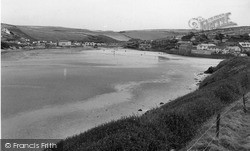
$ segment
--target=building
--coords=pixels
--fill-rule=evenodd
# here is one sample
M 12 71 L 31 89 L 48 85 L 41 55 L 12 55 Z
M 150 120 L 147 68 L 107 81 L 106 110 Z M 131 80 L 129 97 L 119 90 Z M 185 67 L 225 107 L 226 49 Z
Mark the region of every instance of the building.
M 95 46 L 97 44 L 94 42 L 86 42 L 82 45 L 87 46 Z
M 175 38 L 175 39 L 180 40 L 181 40 L 184 35 L 177 35 Z
M 62 40 L 58 41 L 58 46 L 71 46 L 71 41 L 65 40 Z
M 244 52 L 250 52 L 250 42 L 239 42 L 239 45 L 243 53 Z
M 140 44 L 139 45 L 139 49 L 142 50 L 147 50 L 152 48 L 151 44 L 142 43 Z
M 227 46 L 227 49 L 229 49 L 229 52 L 232 53 L 241 53 L 241 48 L 238 46 Z
M 184 44 L 188 45 L 193 43 L 189 41 L 178 41 L 176 47 L 177 48 L 179 48 L 182 44 L 186 45 Z
M 208 50 L 208 47 L 213 46 L 217 46 L 214 44 L 201 44 L 197 45 L 197 50 Z
M 216 46 L 208 46 L 207 50 L 210 51 L 212 52 L 210 53 L 217 53 L 217 54 L 222 52 L 222 50 L 226 47 Z
M 186 55 L 190 55 L 191 53 L 191 51 L 193 47 L 191 43 L 183 43 L 179 46 L 178 53 L 179 54 Z
M 9 30 L 6 28 L 2 28 L 1 31 L 7 34 L 11 34 Z

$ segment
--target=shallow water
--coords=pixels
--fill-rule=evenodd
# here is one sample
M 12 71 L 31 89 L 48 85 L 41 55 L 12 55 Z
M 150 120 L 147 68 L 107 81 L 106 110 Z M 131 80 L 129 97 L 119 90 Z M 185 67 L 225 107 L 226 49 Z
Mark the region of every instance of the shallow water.
M 202 72 L 210 66 L 218 64 L 219 60 L 207 59 L 191 59 L 187 57 L 182 57 L 152 52 L 148 52 L 120 49 L 104 49 L 106 50 L 85 51 L 69 54 L 53 54 L 47 53 L 26 59 L 15 61 L 2 61 L 2 117 L 2 138 L 63 138 L 78 133 L 105 122 L 125 116 L 135 114 L 141 114 L 137 112 L 138 108 L 145 110 L 158 106 L 160 102 L 167 102 L 172 99 L 187 93 L 194 89 L 195 82 L 193 78 L 196 73 Z

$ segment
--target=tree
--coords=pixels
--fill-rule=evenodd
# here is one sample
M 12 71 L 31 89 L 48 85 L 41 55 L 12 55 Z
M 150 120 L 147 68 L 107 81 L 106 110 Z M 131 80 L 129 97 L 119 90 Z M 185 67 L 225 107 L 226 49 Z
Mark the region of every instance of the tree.
M 217 34 L 216 34 L 215 38 L 216 40 L 220 40 L 221 43 L 222 41 L 222 40 L 225 36 L 223 34 L 219 33 Z
M 241 35 L 241 38 L 244 40 L 250 40 L 250 37 L 248 33 L 244 33 L 246 34 Z
M 182 37 L 182 40 L 185 41 L 190 41 L 190 40 L 195 34 L 192 32 L 189 33 L 189 34 Z

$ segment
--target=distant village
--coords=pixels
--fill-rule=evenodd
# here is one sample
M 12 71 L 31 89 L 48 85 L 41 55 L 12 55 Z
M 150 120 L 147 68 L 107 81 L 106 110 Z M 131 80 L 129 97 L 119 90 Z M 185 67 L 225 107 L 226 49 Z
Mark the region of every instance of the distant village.
M 114 47 L 119 46 L 119 43 L 109 43 L 97 42 L 89 41 L 85 42 L 81 41 L 60 40 L 55 41 L 37 40 L 38 41 L 25 38 L 22 37 L 14 40 L 11 40 L 1 41 L 1 48 L 4 49 L 14 49 L 12 50 L 19 49 L 26 49 L 30 50 L 31 49 L 51 49 L 58 48 L 56 49 L 62 48 L 85 47 L 89 46 L 90 47 L 97 48 L 103 46 L 103 47 L 105 46 Z M 7 34 L 13 34 L 6 28 L 2 28 L 2 33 Z M 4 46 L 5 45 L 7 46 Z
M 237 35 L 235 34 L 225 35 L 218 32 L 217 33 L 207 34 L 204 32 L 199 32 L 195 33 L 191 32 L 186 35 L 183 35 L 168 37 L 164 39 L 154 40 L 147 40 L 132 39 L 128 41 L 126 47 L 129 48 L 144 50 L 158 51 L 162 51 L 168 53 L 183 55 L 190 56 L 245 56 L 250 56 L 250 34 L 246 33 Z
M 95 48 L 100 47 L 122 47 L 135 49 L 139 50 L 156 51 L 160 51 L 168 53 L 183 55 L 192 56 L 209 56 L 245 56 L 250 55 L 250 33 L 244 33 L 236 35 L 235 33 L 227 34 L 223 34 L 218 31 L 213 33 L 209 33 L 205 31 L 200 32 L 191 32 L 185 35 L 170 36 L 163 39 L 153 40 L 149 40 L 131 39 L 126 42 L 108 43 L 88 41 L 87 42 L 81 41 L 57 40 L 59 41 L 45 41 L 47 40 L 36 41 L 21 37 L 17 40 L 10 40 L 2 42 L 1 48 L 4 49 L 4 47 L 10 49 L 47 49 L 58 48 L 81 47 L 91 47 Z M 2 33 L 7 34 L 12 34 L 7 28 L 2 28 Z

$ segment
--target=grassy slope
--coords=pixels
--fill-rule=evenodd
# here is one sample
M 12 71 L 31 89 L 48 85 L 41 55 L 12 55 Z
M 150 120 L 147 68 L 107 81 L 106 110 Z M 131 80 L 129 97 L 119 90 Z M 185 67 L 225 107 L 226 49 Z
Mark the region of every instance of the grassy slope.
M 194 140 L 190 142 L 188 146 L 181 150 L 185 151 L 191 148 L 193 150 L 202 150 L 206 149 L 212 151 L 226 151 L 224 150 L 231 151 L 249 151 L 250 149 L 250 136 L 249 138 L 250 132 L 250 93 L 247 94 L 248 99 L 246 102 L 247 111 L 246 114 L 243 110 L 242 105 L 242 98 L 241 98 L 237 101 L 224 109 L 223 116 L 221 116 L 220 123 L 220 129 L 219 138 L 216 138 L 216 125 L 215 127 L 216 116 L 214 116 L 211 120 L 204 124 L 200 130 L 199 134 L 197 136 Z
M 29 35 L 32 37 L 34 37 L 39 40 L 49 40 L 53 41 L 62 40 L 67 40 L 86 41 L 93 41 L 100 42 L 98 41 L 105 42 L 117 42 L 118 39 L 115 39 L 115 36 L 107 36 L 101 32 L 96 32 L 84 29 L 65 28 L 63 27 L 56 27 L 36 26 L 18 26 L 19 29 L 28 35 Z M 109 34 L 112 35 L 112 33 Z M 95 40 L 98 39 L 97 41 Z
M 2 27 L 6 27 L 7 28 L 14 33 L 22 37 L 37 40 L 49 40 L 56 41 L 60 39 L 70 40 L 85 41 L 92 40 L 88 38 L 91 37 L 101 37 L 102 39 L 107 41 L 114 42 L 114 40 L 121 41 L 127 41 L 132 38 L 137 39 L 145 40 L 149 40 L 164 39 L 169 37 L 170 36 L 184 35 L 191 31 L 193 32 L 197 32 L 197 31 L 189 29 L 167 29 L 145 30 L 134 30 L 118 32 L 110 31 L 91 31 L 91 30 L 71 28 L 47 26 L 18 26 L 5 24 L 1 23 Z M 248 26 L 245 26 L 241 27 L 227 28 L 221 29 L 217 29 L 203 32 L 209 34 L 220 32 L 226 34 L 236 33 L 237 34 L 249 33 L 250 29 L 250 27 Z
M 104 150 L 108 151 L 115 150 L 168 150 L 174 148 L 179 149 L 187 145 L 197 133 L 197 131 L 206 121 L 236 100 L 245 93 L 249 84 L 247 80 L 247 74 L 249 77 L 249 70 L 246 75 L 246 70 L 250 68 L 250 59 L 246 57 L 247 58 L 237 58 L 225 61 L 224 61 L 217 66 L 214 74 L 209 77 L 202 82 L 200 88 L 194 92 L 190 93 L 158 108 L 149 111 L 140 117 L 136 117 L 134 116 L 125 118 L 101 125 L 81 134 L 66 139 L 58 143 L 59 148 L 54 150 L 76 151 L 81 150 Z
M 125 31 L 121 33 L 127 36 L 135 39 L 148 40 L 153 40 L 165 38 L 171 36 L 184 35 L 193 30 L 181 30 L 175 29 L 177 30 L 139 30 Z
M 13 40 L 17 39 L 22 38 L 20 37 L 27 38 L 32 40 L 36 40 L 36 39 L 28 35 L 20 30 L 17 26 L 6 24 L 1 23 L 1 28 L 6 28 L 11 31 L 14 35 L 7 35 L 2 33 L 2 35 L 5 35 L 0 39 L 3 40 L 4 40 L 8 38 L 11 39 L 15 39 Z

